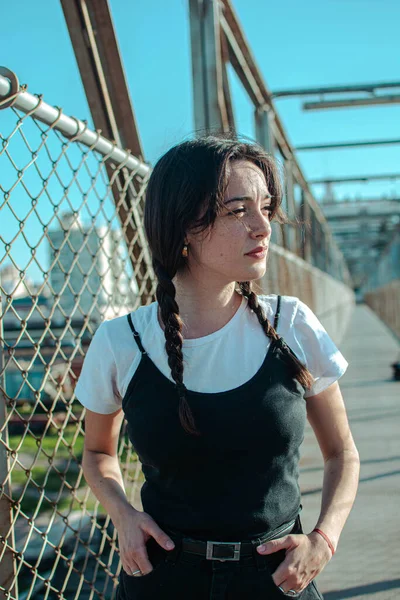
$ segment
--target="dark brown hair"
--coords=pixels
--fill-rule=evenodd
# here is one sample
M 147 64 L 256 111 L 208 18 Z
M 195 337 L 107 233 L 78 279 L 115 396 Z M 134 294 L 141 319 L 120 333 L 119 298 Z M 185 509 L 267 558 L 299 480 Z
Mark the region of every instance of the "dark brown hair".
M 180 143 L 169 150 L 157 162 L 150 177 L 146 194 L 144 217 L 145 230 L 152 256 L 153 267 L 158 280 L 156 295 L 165 329 L 165 347 L 172 376 L 176 384 L 179 401 L 179 415 L 182 426 L 190 434 L 199 435 L 186 396 L 186 388 L 183 382 L 182 321 L 179 312 L 179 307 L 175 299 L 176 291 L 172 280 L 177 272 L 188 268 L 187 260 L 182 254 L 186 232 L 195 228 L 200 233 L 212 227 L 222 207 L 228 181 L 227 166 L 233 160 L 248 160 L 258 166 L 264 174 L 272 205 L 271 219 L 286 222 L 284 214 L 280 207 L 282 199 L 282 185 L 278 169 L 273 158 L 258 144 L 241 141 L 235 137 L 209 135 Z M 275 340 L 279 338 L 258 302 L 258 296 L 252 289 L 252 281 L 238 282 L 241 294 L 247 297 L 249 307 L 256 315 L 266 335 Z M 306 388 L 310 387 L 313 381 L 312 375 L 287 346 L 282 347 L 294 377 Z

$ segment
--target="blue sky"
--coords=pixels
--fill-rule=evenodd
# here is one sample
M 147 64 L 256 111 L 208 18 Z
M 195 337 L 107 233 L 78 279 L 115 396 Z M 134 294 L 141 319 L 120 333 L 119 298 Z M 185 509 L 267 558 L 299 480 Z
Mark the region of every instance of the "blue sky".
M 261 0 L 232 0 L 257 62 L 270 90 L 300 87 L 400 80 L 400 3 L 396 0 L 283 0 L 276 2 Z M 192 103 L 188 0 L 149 0 L 143 1 L 109 0 L 146 158 L 152 163 L 170 146 L 191 134 L 194 128 Z M 64 107 L 64 113 L 90 120 L 90 115 L 60 4 L 53 0 L 40 0 L 40 11 L 36 3 L 21 0 L 0 8 L 2 27 L 2 64 L 15 71 L 32 93 L 42 93 L 46 102 Z M 301 108 L 302 98 L 276 100 L 276 106 L 292 144 L 318 143 L 400 137 L 400 105 L 304 112 Z M 400 146 L 298 153 L 298 158 L 307 178 L 400 172 Z M 367 184 L 340 185 L 336 188 L 338 197 L 361 195 L 365 197 L 400 194 L 400 182 L 383 181 Z M 253 136 L 252 106 L 234 76 L 232 86 L 237 128 L 243 134 Z M 315 187 L 316 196 L 322 191 Z

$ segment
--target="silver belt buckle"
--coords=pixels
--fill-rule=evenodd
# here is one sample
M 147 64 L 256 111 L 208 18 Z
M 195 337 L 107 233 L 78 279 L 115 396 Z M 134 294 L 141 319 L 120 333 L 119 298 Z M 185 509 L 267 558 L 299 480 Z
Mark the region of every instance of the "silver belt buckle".
M 232 542 L 221 542 L 207 541 L 206 554 L 206 559 L 211 560 L 218 560 L 222 562 L 227 561 L 240 561 L 240 552 L 241 542 L 236 543 Z M 213 556 L 213 545 L 225 545 L 233 546 L 233 556 L 225 558 L 218 558 Z

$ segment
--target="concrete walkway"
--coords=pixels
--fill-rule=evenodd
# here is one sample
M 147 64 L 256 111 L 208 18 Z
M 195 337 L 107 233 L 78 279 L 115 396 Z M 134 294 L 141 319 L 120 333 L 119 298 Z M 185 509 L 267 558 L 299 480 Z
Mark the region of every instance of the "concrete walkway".
M 348 370 L 340 381 L 352 431 L 361 459 L 360 481 L 356 500 L 340 539 L 337 553 L 316 580 L 326 600 L 350 599 L 355 600 L 400 600 L 400 382 L 393 381 L 391 365 L 400 354 L 400 345 L 387 328 L 367 306 L 361 304 L 355 308 L 349 328 L 340 349 L 350 364 Z M 305 531 L 310 531 L 315 525 L 320 509 L 323 466 L 321 454 L 313 433 L 308 424 L 301 463 L 301 485 L 303 496 L 302 520 Z

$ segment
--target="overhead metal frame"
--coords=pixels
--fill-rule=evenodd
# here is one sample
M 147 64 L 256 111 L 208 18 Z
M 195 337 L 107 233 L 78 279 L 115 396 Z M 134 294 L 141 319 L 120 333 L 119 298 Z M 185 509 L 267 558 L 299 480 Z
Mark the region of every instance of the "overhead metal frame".
M 274 107 L 272 93 L 268 88 L 250 50 L 249 45 L 237 17 L 230 0 L 221 0 L 220 4 L 221 8 L 220 17 L 221 30 L 225 34 L 229 49 L 231 64 L 255 107 L 256 136 L 259 142 L 270 151 L 274 149 L 272 139 L 278 145 L 284 159 L 290 162 L 293 184 L 295 180 L 304 191 L 304 198 L 312 209 L 320 223 L 326 223 L 322 210 L 314 197 L 297 161 L 294 151 L 282 122 Z
M 322 86 L 316 87 L 285 90 L 279 90 L 272 92 L 272 97 L 277 98 L 301 96 L 320 95 L 354 92 L 363 92 L 372 93 L 379 89 L 385 89 L 400 88 L 400 81 L 398 82 L 389 82 L 371 83 L 350 85 L 332 86 Z
M 235 128 L 227 69 L 228 61 L 232 65 L 254 105 L 257 138 L 271 153 L 277 145 L 285 161 L 290 161 L 292 186 L 296 183 L 303 189 L 304 217 L 312 212 L 325 231 L 326 235 L 334 246 L 334 241 L 321 209 L 312 194 L 309 186 L 301 171 L 282 123 L 273 106 L 271 93 L 267 88 L 256 64 L 232 6 L 230 0 L 189 0 L 193 74 L 195 127 L 200 133 L 215 128 L 226 132 Z M 109 8 L 107 0 L 61 0 L 64 12 L 95 126 L 100 129 L 105 136 L 115 140 L 122 147 L 127 147 L 140 159 L 143 155 Z M 141 248 L 136 244 L 133 248 L 133 262 L 140 256 Z M 132 226 L 127 235 L 128 244 L 132 241 L 135 232 Z M 130 215 L 120 213 L 121 222 L 126 222 Z M 303 247 L 303 257 L 309 256 L 308 250 Z M 149 300 L 144 294 L 143 304 Z M 114 186 L 113 192 L 116 199 L 117 191 Z M 304 244 L 310 244 L 309 236 Z
M 396 104 L 400 103 L 400 94 L 395 95 L 381 96 L 375 96 L 371 98 L 352 98 L 340 100 L 330 100 L 315 102 L 307 102 L 303 104 L 303 110 L 319 110 L 343 108 L 350 108 L 364 106 L 384 105 L 391 104 Z
M 396 173 L 392 174 L 381 174 L 366 176 L 354 176 L 334 178 L 325 178 L 309 180 L 309 183 L 313 185 L 316 184 L 326 184 L 333 183 L 337 184 L 341 183 L 358 182 L 362 182 L 384 180 L 395 180 L 400 179 L 400 173 Z
M 324 144 L 299 145 L 295 147 L 295 151 L 310 151 L 315 150 L 338 149 L 346 148 L 363 147 L 381 146 L 388 145 L 393 145 L 400 144 L 400 139 L 388 139 L 384 140 L 373 140 L 350 142 L 344 142 Z
M 369 203 L 400 203 L 400 197 L 357 197 L 350 200 L 344 200 L 334 199 L 331 201 L 324 201 L 324 207 L 343 203 L 347 205 L 357 203 L 364 203 L 368 204 Z
M 231 110 L 227 126 L 226 109 L 231 106 L 230 94 L 225 93 L 224 86 L 228 80 L 227 65 L 229 61 L 243 87 L 254 106 L 256 140 L 272 155 L 280 154 L 284 163 L 287 208 L 292 217 L 296 214 L 303 224 L 313 222 L 321 241 L 321 247 L 318 252 L 334 254 L 339 261 L 342 255 L 330 230 L 321 208 L 313 196 L 310 187 L 301 170 L 283 125 L 274 107 L 272 96 L 257 66 L 230 0 L 189 0 L 191 31 L 195 127 L 197 131 L 205 131 L 235 129 L 233 110 Z M 296 231 L 295 251 L 308 262 L 319 259 L 313 253 L 311 236 Z M 293 251 L 293 232 L 281 227 L 282 243 Z M 301 191 L 300 206 L 295 201 L 295 189 L 298 185 Z M 205 48 L 205 39 L 209 40 L 209 48 Z M 222 49 L 219 57 L 218 48 Z

